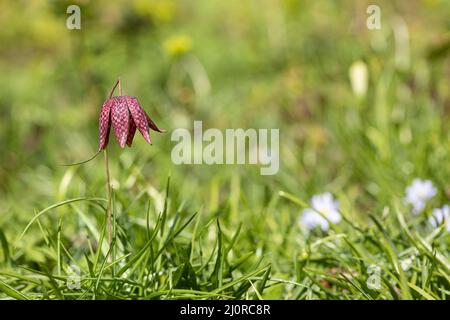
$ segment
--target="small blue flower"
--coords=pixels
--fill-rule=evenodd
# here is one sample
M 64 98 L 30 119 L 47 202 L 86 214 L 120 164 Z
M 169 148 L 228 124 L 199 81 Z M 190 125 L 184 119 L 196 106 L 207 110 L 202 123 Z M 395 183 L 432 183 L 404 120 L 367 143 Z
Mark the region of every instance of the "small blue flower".
M 447 232 L 448 231 L 450 231 L 450 207 L 449 205 L 445 205 L 441 208 L 434 208 L 432 216 L 429 217 L 429 221 L 430 223 L 433 227 L 437 227 L 441 225 L 441 224 L 445 224 Z
M 406 192 L 405 203 L 412 205 L 412 212 L 416 215 L 423 211 L 426 205 L 427 201 L 434 197 L 437 193 L 437 189 L 434 187 L 433 183 L 429 180 L 422 180 L 417 178 L 413 180 L 411 185 L 406 188 Z
M 308 230 L 312 230 L 318 226 L 324 231 L 329 231 L 329 224 L 327 220 L 331 221 L 332 223 L 337 224 L 341 219 L 341 215 L 338 210 L 339 210 L 339 202 L 334 199 L 331 193 L 325 193 L 313 196 L 311 200 L 311 208 L 304 209 L 300 221 L 301 225 L 305 226 Z M 328 219 L 325 219 L 321 214 L 322 214 Z

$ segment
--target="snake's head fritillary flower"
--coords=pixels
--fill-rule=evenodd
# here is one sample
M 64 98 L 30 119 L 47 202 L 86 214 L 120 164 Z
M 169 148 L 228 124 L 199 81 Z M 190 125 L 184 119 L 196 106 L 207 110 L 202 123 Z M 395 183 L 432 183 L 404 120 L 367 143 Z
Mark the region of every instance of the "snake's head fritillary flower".
M 412 205 L 412 212 L 416 215 L 423 211 L 426 206 L 427 201 L 434 197 L 437 193 L 437 189 L 434 187 L 433 183 L 429 180 L 422 180 L 417 178 L 413 180 L 411 185 L 406 188 L 406 196 L 404 200 L 406 204 Z
M 105 149 L 108 143 L 111 124 L 113 128 L 115 136 L 121 148 L 125 148 L 125 145 L 131 146 L 136 130 L 137 128 L 146 141 L 151 144 L 151 139 L 149 133 L 149 129 L 159 132 L 165 132 L 165 129 L 160 129 L 146 113 L 141 106 L 136 98 L 131 96 L 114 96 L 105 101 L 100 112 L 99 123 L 99 146 L 100 150 Z
M 327 193 L 316 195 L 312 197 L 311 202 L 311 208 L 305 209 L 299 222 L 309 230 L 311 230 L 319 226 L 324 231 L 328 231 L 329 227 L 329 223 L 328 220 L 335 224 L 341 221 L 341 215 L 339 212 L 339 202 L 334 199 L 331 193 Z M 323 214 L 327 219 L 322 216 Z

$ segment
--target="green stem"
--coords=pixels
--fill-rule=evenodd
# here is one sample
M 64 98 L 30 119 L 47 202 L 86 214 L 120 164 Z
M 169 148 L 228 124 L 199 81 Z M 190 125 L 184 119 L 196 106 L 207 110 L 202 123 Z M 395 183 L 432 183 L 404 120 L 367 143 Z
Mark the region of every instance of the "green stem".
M 111 98 L 114 93 L 115 90 L 118 85 L 119 85 L 119 88 L 121 88 L 120 77 L 116 82 L 111 91 L 110 90 L 109 98 Z
M 104 148 L 104 155 L 105 167 L 107 183 L 107 202 L 108 200 L 107 209 L 107 217 L 108 239 L 109 249 L 110 247 L 108 258 L 111 263 L 112 261 L 112 245 L 113 227 L 111 209 L 111 202 L 112 194 L 110 174 L 109 165 L 109 160 L 107 148 Z M 108 98 L 111 98 L 117 86 L 118 86 L 119 94 L 121 97 L 122 93 L 122 89 L 120 77 L 116 82 L 111 91 Z
M 108 241 L 109 247 L 111 248 L 112 242 L 112 225 L 111 204 L 111 199 L 112 193 L 110 177 L 109 164 L 108 152 L 106 148 L 104 151 L 105 168 L 107 183 L 107 202 L 108 200 L 107 209 L 107 217 L 108 237 Z M 111 253 L 109 256 L 110 263 L 111 261 Z M 111 251 L 112 251 L 110 248 L 110 253 Z

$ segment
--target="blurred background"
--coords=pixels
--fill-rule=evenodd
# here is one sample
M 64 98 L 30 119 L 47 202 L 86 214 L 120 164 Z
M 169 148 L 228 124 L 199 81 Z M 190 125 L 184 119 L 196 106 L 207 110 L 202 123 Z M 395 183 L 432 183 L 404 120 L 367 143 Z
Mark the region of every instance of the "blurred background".
M 250 211 L 256 217 L 279 190 L 286 190 L 307 201 L 312 194 L 328 190 L 338 195 L 343 207 L 360 214 L 381 209 L 392 196 L 402 196 L 405 187 L 416 175 L 432 178 L 442 191 L 439 197 L 445 197 L 449 186 L 448 120 L 450 108 L 449 78 L 450 2 L 445 0 L 389 1 L 312 1 L 285 0 L 211 1 L 207 0 L 55 1 L 3 1 L 0 6 L 0 225 L 10 237 L 22 231 L 34 212 L 58 201 L 79 196 L 104 196 L 104 170 L 101 157 L 79 167 L 60 166 L 89 158 L 98 149 L 98 115 L 102 104 L 118 77 L 122 79 L 124 94 L 137 96 L 144 108 L 159 126 L 168 129 L 167 134 L 151 133 L 154 144 L 150 147 L 138 134 L 131 149 L 121 150 L 114 139 L 110 139 L 111 172 L 118 197 L 125 208 L 142 191 L 159 200 L 170 172 L 174 182 L 173 197 L 194 211 L 203 206 L 208 215 L 220 215 L 224 208 L 230 209 L 229 219 L 237 219 L 239 213 Z M 280 128 L 280 172 L 273 176 L 260 176 L 258 166 L 174 166 L 170 159 L 172 130 L 181 127 L 192 129 L 194 120 L 203 120 L 203 128 Z M 77 4 L 81 10 L 81 30 L 66 29 L 67 6 Z M 369 4 L 377 4 L 381 10 L 381 30 L 369 30 L 366 25 Z M 238 217 L 245 222 L 247 214 Z

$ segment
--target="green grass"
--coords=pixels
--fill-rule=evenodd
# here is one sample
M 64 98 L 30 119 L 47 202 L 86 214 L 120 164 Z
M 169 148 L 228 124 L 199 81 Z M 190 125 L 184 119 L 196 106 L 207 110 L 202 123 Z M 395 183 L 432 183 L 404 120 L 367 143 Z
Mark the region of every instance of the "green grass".
M 8 4 L 0 21 L 0 41 L 7 44 L 0 53 L 0 299 L 444 299 L 450 299 L 450 233 L 442 226 L 433 229 L 428 220 L 433 210 L 450 202 L 449 84 L 449 1 L 380 2 L 383 30 L 371 31 L 365 27 L 366 7 L 356 0 L 348 5 L 327 1 L 224 1 L 216 5 L 207 0 L 197 2 L 150 0 L 150 4 L 100 1 L 82 6 L 82 31 L 67 31 L 64 26 L 66 4 L 50 1 L 24 9 L 17 3 Z M 258 166 L 174 165 L 171 161 L 171 131 L 182 126 L 192 130 L 193 120 L 203 120 L 204 128 L 280 128 L 280 172 L 273 176 L 260 176 Z M 150 116 L 169 133 L 152 133 L 153 146 L 148 145 L 137 135 L 132 148 L 120 149 L 111 135 L 109 148 L 112 184 L 113 242 L 110 248 L 107 241 L 105 170 L 100 156 L 79 166 L 62 166 L 88 158 L 97 150 L 97 122 L 101 104 L 119 75 L 126 94 L 137 96 Z M 307 208 L 313 195 L 330 191 L 339 202 L 342 221 L 325 232 L 318 229 L 306 233 L 298 222 L 303 209 Z M 417 217 L 404 202 L 405 189 L 415 177 L 432 180 L 438 192 Z M 367 95 L 358 97 L 353 93 L 349 80 L 349 67 L 356 61 L 364 61 L 369 75 Z M 409 51 L 397 49 L 403 29 L 403 21 L 409 32 Z M 378 270 L 380 288 L 369 288 L 373 270 Z M 79 288 L 72 286 L 77 279 L 71 271 L 79 269 Z
M 23 237 L 36 228 L 39 241 L 33 244 L 33 249 L 45 256 L 45 262 L 26 265 L 19 262 L 27 257 L 5 253 L 5 266 L 1 272 L 0 289 L 6 297 L 18 299 L 236 299 L 266 299 L 270 298 L 297 299 L 447 299 L 449 294 L 450 265 L 445 254 L 445 233 L 442 227 L 425 233 L 420 226 L 420 218 L 407 223 L 403 209 L 398 204 L 386 210 L 381 217 L 369 215 L 373 223 L 362 224 L 352 219 L 349 212 L 342 211 L 345 220 L 326 235 L 317 230 L 311 237 L 302 238 L 289 212 L 278 212 L 273 208 L 288 207 L 290 203 L 303 208 L 304 201 L 288 193 L 273 194 L 265 211 L 251 216 L 248 222 L 236 225 L 217 214 L 207 218 L 201 208 L 199 212 L 189 212 L 182 203 L 173 203 L 168 179 L 166 193 L 162 212 L 156 212 L 151 203 L 162 199 L 150 198 L 140 217 L 131 217 L 118 209 L 122 205 L 115 195 L 113 203 L 115 223 L 112 249 L 105 245 L 105 198 L 80 198 L 64 201 L 46 208 L 35 215 L 25 229 Z M 70 240 L 60 235 L 68 222 L 76 220 L 83 225 L 86 233 L 85 243 L 77 249 L 68 247 Z M 367 288 L 368 269 L 372 264 L 380 267 L 381 287 L 377 290 Z M 80 270 L 80 288 L 70 289 L 67 284 L 73 275 L 66 271 L 75 264 Z M 59 225 L 46 223 L 57 208 L 69 210 L 65 214 L 73 217 L 61 216 Z M 413 264 L 404 272 L 400 261 L 414 256 Z M 12 252 L 25 251 L 22 244 Z M 107 260 L 110 249 L 115 260 Z M 131 202 L 146 202 L 139 199 L 132 199 Z M 21 244 L 22 234 L 16 242 Z M 10 246 L 4 239 L 4 247 Z

